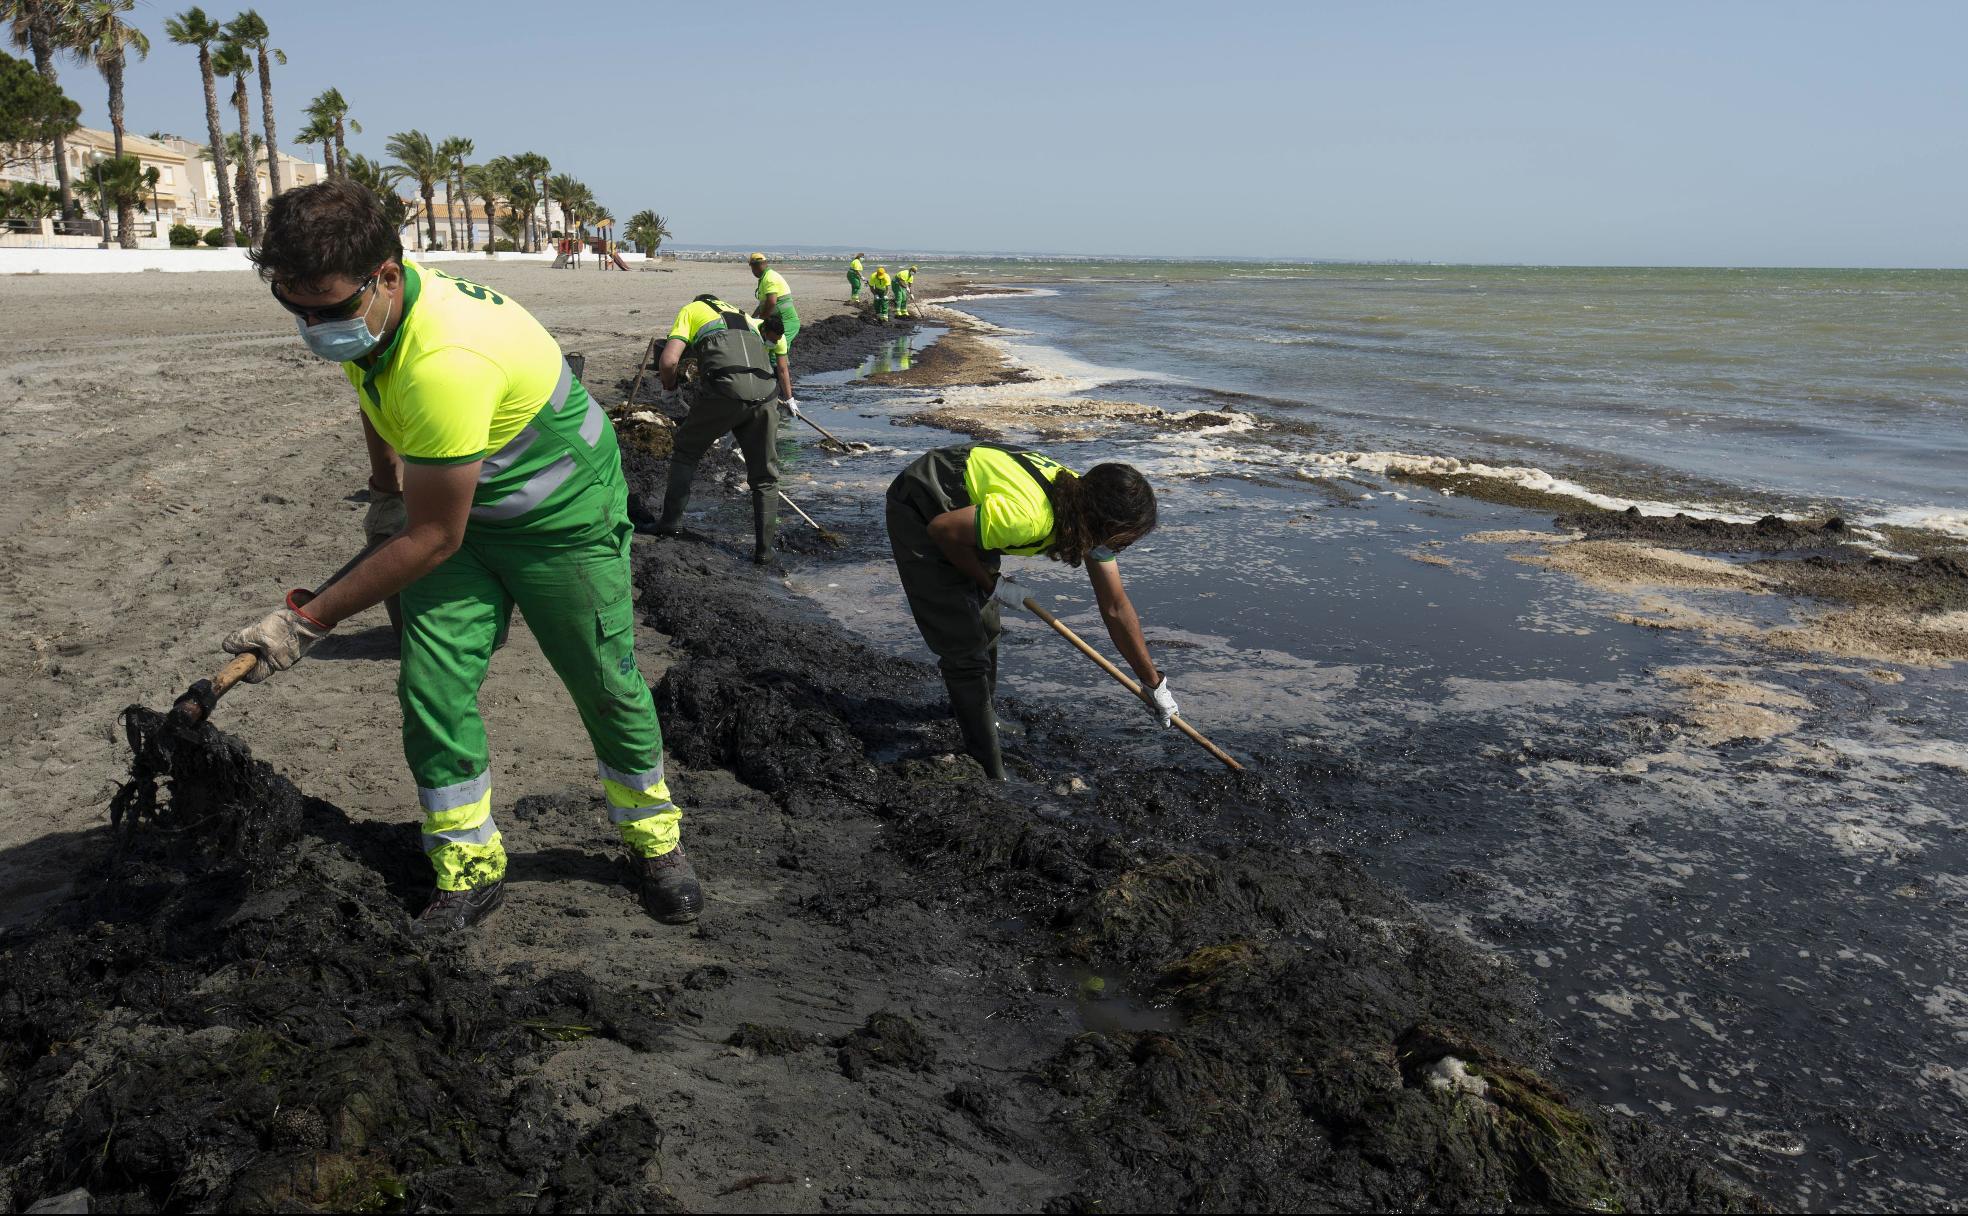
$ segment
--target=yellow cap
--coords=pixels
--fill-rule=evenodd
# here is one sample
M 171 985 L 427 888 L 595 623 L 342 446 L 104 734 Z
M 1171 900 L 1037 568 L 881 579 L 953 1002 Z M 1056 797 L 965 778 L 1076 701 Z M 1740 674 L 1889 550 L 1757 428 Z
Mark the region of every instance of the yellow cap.
M 751 254 L 748 260 L 750 262 L 763 262 L 767 260 L 765 254 L 756 252 Z

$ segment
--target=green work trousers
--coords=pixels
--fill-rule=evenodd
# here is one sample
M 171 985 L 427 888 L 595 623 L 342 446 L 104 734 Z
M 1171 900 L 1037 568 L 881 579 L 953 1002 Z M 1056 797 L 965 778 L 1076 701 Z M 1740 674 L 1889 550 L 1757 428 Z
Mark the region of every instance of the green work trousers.
M 892 288 L 892 297 L 897 317 L 908 315 L 909 285 L 897 279 Z
M 889 289 L 885 287 L 871 287 L 872 299 L 879 319 L 885 320 L 889 317 L 890 301 Z
M 503 878 L 507 858 L 492 812 L 488 744 L 477 700 L 497 640 L 516 606 L 580 712 L 593 748 L 611 819 L 632 851 L 643 856 L 657 856 L 677 848 L 681 816 L 664 781 L 662 737 L 651 693 L 637 666 L 629 554 L 631 528 L 619 506 L 620 486 L 594 485 L 595 509 L 607 510 L 613 501 L 622 523 L 610 534 L 579 544 L 530 544 L 469 529 L 460 550 L 402 593 L 403 627 L 399 694 L 403 709 L 405 750 L 425 815 L 423 839 L 441 890 L 463 890 Z
M 860 274 L 851 270 L 847 274 L 848 281 L 850 286 L 850 302 L 858 302 L 862 287 L 862 278 Z

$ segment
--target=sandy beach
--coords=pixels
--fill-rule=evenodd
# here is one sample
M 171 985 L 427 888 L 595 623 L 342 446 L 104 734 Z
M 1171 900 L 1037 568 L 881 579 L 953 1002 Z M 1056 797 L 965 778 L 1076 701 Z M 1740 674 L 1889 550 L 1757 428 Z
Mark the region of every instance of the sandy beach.
M 1352 847 L 1386 831 L 1349 801 L 1411 755 L 1324 719 L 1325 738 L 1265 701 L 1345 692 L 1356 676 L 1241 658 L 1241 682 L 1173 628 L 1152 636 L 1181 654 L 1200 720 L 1223 723 L 1254 771 L 1227 776 L 1194 754 L 1085 730 L 1048 667 L 1008 698 L 1018 782 L 993 788 L 958 758 L 934 671 L 892 627 L 844 617 L 830 588 L 892 598 L 876 494 L 906 452 L 955 435 L 1133 445 L 1170 465 L 1186 443 L 1264 441 L 1264 425 L 1226 394 L 1213 408 L 1166 409 L 1116 387 L 1091 394 L 1022 361 L 978 317 L 919 303 L 916 320 L 945 334 L 897 369 L 801 392 L 829 428 L 885 446 L 859 464 L 803 447 L 786 487 L 838 535 L 826 542 L 785 519 L 783 569 L 755 573 L 740 551 L 742 470 L 727 456 L 704 461 L 690 540 L 637 539 L 640 657 L 657 698 L 710 910 L 688 931 L 651 924 L 614 868 L 585 734 L 535 644 L 517 628 L 481 695 L 516 883 L 508 909 L 461 952 L 417 965 L 489 1007 L 469 1043 L 499 1098 L 479 1148 L 425 1133 L 422 1150 L 448 1170 L 475 1169 L 488 1198 L 528 1189 L 564 1203 L 674 1205 L 679 1210 L 1250 1210 L 1414 1206 L 1755 1208 L 1753 1150 L 1700 1145 L 1680 1126 L 1563 1081 L 1581 1063 L 1539 1005 L 1549 975 L 1484 943 L 1509 936 L 1478 910 L 1509 880 L 1442 866 L 1423 908 Z M 358 549 L 366 467 L 354 404 L 336 369 L 310 356 L 249 275 L 22 277 L 0 282 L 0 408 L 8 416 L 0 538 L 6 725 L 0 735 L 0 909 L 16 988 L 30 965 L 77 977 L 58 956 L 122 957 L 88 896 L 110 839 L 104 809 L 129 769 L 117 715 L 131 703 L 159 708 L 218 663 L 217 638 Z M 1875 568 L 1810 561 L 1822 528 L 1699 534 L 1599 511 L 1535 529 L 1447 496 L 1388 509 L 1462 513 L 1452 542 L 1369 525 L 1352 491 L 1324 482 L 1329 510 L 1289 524 L 1475 596 L 1516 577 L 1571 580 L 1591 609 L 1552 609 L 1551 638 L 1644 624 L 1741 646 L 1735 666 L 1667 661 L 1631 705 L 1604 684 L 1467 679 L 1439 713 L 1522 712 L 1523 749 L 1479 760 L 1523 789 L 1590 778 L 1598 789 L 1695 788 L 1737 744 L 1794 739 L 1814 705 L 1766 656 L 1882 686 L 1967 658 L 1961 559 L 1941 550 Z M 347 625 L 294 672 L 226 699 L 216 722 L 268 766 L 256 796 L 289 809 L 279 829 L 293 887 L 350 909 L 328 930 L 252 938 L 294 976 L 341 970 L 372 1034 L 355 1045 L 294 1029 L 316 1059 L 378 1060 L 379 1042 L 445 1093 L 444 1050 L 387 1000 L 378 956 L 419 957 L 394 920 L 422 893 L 416 805 L 400 758 L 391 637 L 378 610 Z M 282 1062 L 283 1095 L 336 1129 L 367 1110 L 363 1144 L 282 1133 L 267 1095 L 167 1064 L 232 1058 L 248 1016 L 193 1015 L 172 1011 L 145 1024 L 39 1011 L 10 1027 L 17 1042 L 89 1033 L 26 1083 L 48 1103 L 3 1184 L 20 1207 L 114 1119 L 151 1119 L 180 1139 L 241 1118 L 261 1135 L 248 1191 L 240 1163 L 201 1166 L 207 1198 L 322 1204 L 401 1192 L 417 1100 Z M 470 272 L 529 307 L 585 365 L 592 391 L 620 404 L 647 340 L 699 291 L 750 298 L 741 264 L 690 263 L 625 276 L 496 263 Z M 173 858 L 159 883 L 202 934 L 175 951 L 169 974 L 261 1014 L 314 988 L 273 989 L 235 966 L 241 911 L 195 909 L 184 893 L 234 862 Z M 847 311 L 839 275 L 788 271 L 805 323 L 795 369 L 846 377 L 906 337 Z M 1263 477 L 1208 467 L 1173 481 L 1199 519 L 1227 479 Z M 632 489 L 660 493 L 662 447 L 627 442 Z M 1559 716 L 1606 724 L 1591 746 L 1553 745 Z M 180 1087 L 146 1094 L 112 1066 L 127 1055 Z M 1420 818 L 1445 805 L 1377 786 L 1372 800 Z M 206 1112 L 195 1094 L 231 1095 L 245 1115 Z M 629 410 L 671 410 L 647 384 Z M 303 912 L 273 909 L 263 923 L 294 928 Z M 1833 763 L 1801 741 L 1788 763 Z M 918 301 L 964 290 L 925 279 Z M 589 1162 L 579 1178 L 543 1160 Z

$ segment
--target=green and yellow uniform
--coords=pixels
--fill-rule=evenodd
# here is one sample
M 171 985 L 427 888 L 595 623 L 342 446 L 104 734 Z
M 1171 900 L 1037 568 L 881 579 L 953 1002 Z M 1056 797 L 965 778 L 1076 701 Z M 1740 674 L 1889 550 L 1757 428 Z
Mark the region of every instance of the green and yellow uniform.
M 910 610 L 937 661 L 969 749 L 993 775 L 1002 775 L 991 705 L 995 690 L 1001 622 L 997 602 L 981 598 L 977 586 L 947 558 L 929 534 L 929 523 L 944 513 L 975 506 L 980 563 L 995 575 L 1002 555 L 1042 556 L 1054 542 L 1055 518 L 1047 487 L 1065 468 L 1039 453 L 980 444 L 932 450 L 906 467 L 892 482 L 886 498 L 886 521 L 893 555 Z M 1093 560 L 1114 561 L 1114 553 L 1100 548 L 1089 555 Z
M 889 293 L 892 281 L 891 277 L 884 267 L 878 267 L 869 280 L 869 285 L 878 316 L 885 320 L 888 316 L 890 304 Z
M 849 303 L 858 303 L 863 281 L 863 261 L 858 257 L 850 260 L 847 275 L 850 287 Z
M 442 890 L 462 890 L 502 878 L 507 861 L 492 811 L 487 740 L 477 701 L 495 643 L 516 606 L 575 702 L 594 748 L 611 818 L 632 850 L 653 857 L 676 848 L 681 817 L 664 782 L 661 726 L 635 658 L 626 489 L 613 427 L 564 362 L 558 344 L 532 316 L 501 292 L 405 260 L 404 320 L 368 365 L 343 364 L 368 419 L 403 460 L 414 465 L 483 462 L 463 543 L 450 558 L 401 593 L 403 624 L 399 684 L 405 751 L 424 813 L 423 840 Z
M 909 269 L 897 270 L 894 276 L 892 294 L 897 316 L 907 316 L 909 295 L 913 285 L 914 271 Z
M 755 298 L 762 303 L 769 296 L 777 296 L 776 311 L 784 327 L 783 338 L 772 347 L 775 357 L 784 357 L 800 328 L 800 318 L 794 305 L 791 291 L 782 275 L 778 271 L 767 268 L 759 278 L 755 290 Z

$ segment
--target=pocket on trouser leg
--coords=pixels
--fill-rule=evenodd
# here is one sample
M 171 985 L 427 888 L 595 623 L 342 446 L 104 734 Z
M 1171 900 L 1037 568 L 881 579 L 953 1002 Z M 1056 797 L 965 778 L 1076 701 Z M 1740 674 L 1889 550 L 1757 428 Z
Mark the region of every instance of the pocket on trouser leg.
M 491 791 L 488 771 L 466 782 L 439 788 L 418 787 L 419 800 L 425 814 L 422 830 L 423 846 L 432 863 L 438 888 L 454 892 L 480 886 L 502 879 L 507 867 L 501 834 L 491 813 Z

